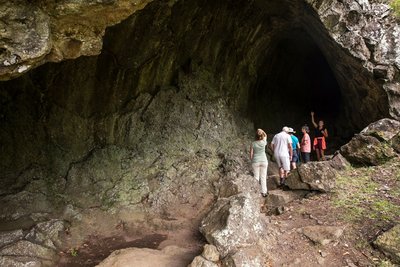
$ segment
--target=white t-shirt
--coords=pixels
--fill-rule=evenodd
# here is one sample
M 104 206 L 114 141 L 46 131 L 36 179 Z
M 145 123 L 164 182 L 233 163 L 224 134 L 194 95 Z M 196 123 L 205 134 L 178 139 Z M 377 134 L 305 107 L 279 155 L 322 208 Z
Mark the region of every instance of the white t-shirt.
M 290 135 L 287 133 L 282 131 L 278 134 L 275 135 L 271 143 L 274 145 L 274 154 L 278 156 L 290 157 L 289 151 L 288 144 L 292 145 L 292 140 Z

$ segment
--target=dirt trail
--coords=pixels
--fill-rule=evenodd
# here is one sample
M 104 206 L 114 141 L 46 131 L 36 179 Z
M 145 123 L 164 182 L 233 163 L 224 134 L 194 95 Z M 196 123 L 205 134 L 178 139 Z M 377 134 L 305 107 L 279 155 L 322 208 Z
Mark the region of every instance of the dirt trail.
M 285 212 L 281 215 L 273 216 L 266 216 L 265 219 L 269 224 L 267 236 L 268 240 L 268 255 L 272 266 L 308 266 L 306 267 L 319 266 L 333 267 L 342 266 L 376 266 L 382 255 L 371 247 L 363 238 L 360 234 L 364 226 L 360 225 L 356 225 L 345 222 L 341 218 L 341 210 L 332 206 L 330 194 L 317 194 L 312 197 L 294 201 L 285 207 Z M 323 245 L 316 243 L 307 237 L 302 233 L 301 228 L 308 226 L 334 226 L 343 230 L 343 235 L 337 239 L 333 239 L 330 243 Z
M 122 263 L 115 262 L 115 266 L 147 266 L 146 261 L 151 264 L 164 263 L 168 266 L 187 266 L 195 256 L 201 253 L 202 248 L 205 243 L 204 239 L 198 230 L 199 219 L 175 218 L 162 219 L 158 218 L 145 218 L 137 219 L 141 216 L 131 214 L 130 212 L 109 217 L 109 213 L 94 210 L 84 214 L 82 220 L 72 225 L 65 233 L 63 246 L 60 253 L 60 259 L 57 266 L 64 267 L 73 267 L 77 266 L 90 267 L 95 266 L 111 255 L 115 251 L 123 250 L 126 256 L 121 258 Z M 142 260 L 134 265 L 132 255 L 136 254 Z M 124 265 L 124 259 L 130 258 L 131 265 Z M 173 265 L 167 264 L 168 261 L 173 261 Z M 120 220 L 122 216 L 125 220 Z M 130 249 L 130 254 L 126 251 Z

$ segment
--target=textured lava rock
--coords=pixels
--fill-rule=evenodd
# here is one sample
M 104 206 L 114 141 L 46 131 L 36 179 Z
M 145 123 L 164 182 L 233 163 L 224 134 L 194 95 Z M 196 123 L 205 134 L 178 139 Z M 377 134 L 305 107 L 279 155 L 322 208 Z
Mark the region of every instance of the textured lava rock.
M 379 165 L 396 156 L 395 150 L 398 150 L 398 136 L 400 133 L 400 122 L 386 118 L 370 124 L 360 132 L 360 134 L 355 136 L 349 143 L 341 147 L 341 153 L 352 163 L 356 164 L 375 165 Z
M 65 223 L 60 220 L 49 220 L 51 221 L 42 222 L 37 224 L 25 237 L 25 239 L 29 240 L 37 244 L 42 244 L 47 247 L 55 250 L 61 246 L 61 235 L 65 229 Z
M 192 263 L 187 266 L 190 267 L 218 267 L 218 264 L 217 264 L 213 262 L 208 260 L 201 256 L 196 256 L 192 262 Z
M 269 266 L 266 256 L 262 254 L 261 250 L 257 247 L 249 247 L 247 248 L 242 248 L 238 250 L 235 254 L 227 256 L 223 261 L 222 266 L 227 267 L 245 267 L 249 266 L 256 267 L 265 267 Z
M 28 257 L 37 258 L 47 260 L 56 260 L 58 256 L 57 255 L 55 251 L 44 246 L 30 242 L 26 240 L 21 240 L 6 246 L 0 249 L 0 256 L 9 256 Z
M 329 192 L 335 187 L 336 172 L 330 165 L 329 161 L 322 162 L 308 162 L 310 163 L 300 165 L 295 171 L 292 171 L 287 179 L 287 186 L 292 189 L 314 190 L 324 192 Z
M 34 258 L 24 257 L 4 256 L 0 256 L 0 264 L 1 266 L 12 267 L 25 267 L 27 266 L 34 267 L 53 266 L 51 265 L 55 263 L 49 262 L 43 263 L 43 260 L 36 259 Z
M 332 1 L 322 1 L 306 0 L 316 12 L 332 38 L 353 57 L 357 58 L 363 65 L 364 72 L 369 72 L 368 76 L 375 73 L 385 84 L 383 87 L 387 92 L 391 115 L 398 119 L 400 114 L 399 109 L 400 100 L 398 96 L 399 92 L 399 85 L 398 81 L 395 77 L 396 70 L 400 65 L 400 49 L 399 43 L 400 26 L 393 15 L 388 5 L 379 1 L 353 1 L 349 0 L 341 1 L 336 0 Z M 366 105 L 374 106 L 370 89 L 367 97 L 363 99 L 364 105 L 350 96 L 346 101 L 350 101 L 365 111 L 369 109 Z M 342 73 L 338 78 L 341 85 L 345 83 L 347 67 L 341 63 L 333 67 L 337 73 Z M 349 92 L 356 92 L 355 84 L 351 85 L 346 88 Z M 360 112 L 359 117 L 364 116 L 366 113 Z M 364 75 L 356 77 L 352 75 L 357 80 Z
M 307 226 L 300 229 L 299 231 L 313 242 L 316 244 L 325 245 L 340 238 L 343 234 L 343 229 L 342 227 L 332 226 L 322 226 L 316 225 L 318 226 Z
M 392 138 L 390 142 L 392 147 L 393 147 L 396 152 L 400 154 L 400 133 L 398 134 Z
M 303 197 L 308 193 L 310 192 L 306 191 L 300 190 L 289 191 L 275 190 L 271 190 L 273 191 L 269 191 L 269 194 L 265 201 L 265 204 L 271 209 L 282 206 L 284 206 L 289 203 L 297 199 L 301 199 Z
M 207 243 L 204 247 L 202 254 L 202 256 L 206 259 L 210 261 L 215 262 L 219 261 L 220 255 L 216 247 L 212 245 L 208 244 Z
M 42 59 L 45 55 L 49 53 L 51 49 L 51 42 L 50 17 L 37 6 L 30 4 L 25 1 L 0 1 L 0 25 L 1 30 L 0 35 L 0 77 L 11 75 L 20 74 L 32 68 L 32 62 Z
M 256 200 L 251 198 L 249 194 L 239 194 L 226 199 L 223 198 L 219 199 L 210 212 L 203 220 L 201 224 L 200 230 L 206 238 L 208 242 L 216 246 L 222 257 L 224 257 L 230 253 L 236 252 L 239 248 L 254 245 L 259 240 L 266 227 L 260 219 L 260 211 Z
M 11 1 L 3 0 L 0 3 L 0 19 L 1 23 L 0 42 L 0 80 L 14 77 L 47 61 L 58 61 L 86 55 L 96 55 L 100 53 L 102 46 L 102 38 L 107 26 L 114 25 L 138 10 L 142 9 L 151 0 L 131 1 L 124 0 L 114 1 L 51 1 L 30 2 L 22 0 Z
M 372 136 L 367 136 L 360 134 L 353 137 L 351 141 L 347 144 L 341 147 L 341 152 L 345 158 L 351 162 L 351 163 L 360 165 L 379 165 L 391 159 L 396 155 L 392 147 L 388 144 L 384 142 L 380 142 L 378 139 Z
M 338 152 L 329 160 L 329 163 L 332 168 L 336 170 L 343 170 L 350 166 L 350 164 L 343 156 L 343 155 Z
M 400 122 L 392 119 L 385 118 L 370 124 L 360 132 L 360 134 L 365 135 L 373 136 L 379 139 L 379 140 L 389 142 L 392 138 L 400 133 Z
M 24 236 L 24 232 L 20 229 L 18 230 L 8 231 L 0 232 L 0 247 L 2 247 L 11 243 L 13 243 L 19 240 L 21 240 Z

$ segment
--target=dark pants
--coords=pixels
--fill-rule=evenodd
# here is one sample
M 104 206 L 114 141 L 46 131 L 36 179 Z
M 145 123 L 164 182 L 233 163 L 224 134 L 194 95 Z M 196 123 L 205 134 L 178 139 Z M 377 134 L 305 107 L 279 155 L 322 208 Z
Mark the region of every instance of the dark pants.
M 302 152 L 301 151 L 302 157 L 303 164 L 304 163 L 306 163 L 310 161 L 310 154 L 312 153 Z

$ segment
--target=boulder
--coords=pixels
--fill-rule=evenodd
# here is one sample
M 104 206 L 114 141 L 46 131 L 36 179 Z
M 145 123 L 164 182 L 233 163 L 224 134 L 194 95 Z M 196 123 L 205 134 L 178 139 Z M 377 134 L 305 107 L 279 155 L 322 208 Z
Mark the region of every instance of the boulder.
M 259 195 L 261 191 L 259 182 L 252 176 L 238 173 L 229 173 L 224 179 L 220 179 L 218 186 L 217 184 L 218 192 L 218 196 L 221 198 L 228 198 L 235 195 L 246 192 L 250 194 L 254 197 Z
M 280 185 L 279 183 L 280 183 L 279 175 L 277 174 L 269 176 L 268 175 L 267 182 L 267 189 L 268 191 L 278 189 Z
M 23 230 L 19 229 L 19 230 L 8 231 L 4 232 L 0 232 L 0 247 L 2 247 L 15 242 L 24 238 L 24 234 Z
M 266 258 L 262 253 L 260 248 L 256 247 L 249 247 L 247 248 L 243 248 L 238 250 L 235 254 L 227 256 L 223 261 L 223 267 L 264 267 L 269 266 Z
M 379 140 L 388 142 L 390 140 L 395 136 L 400 133 L 400 122 L 392 119 L 391 119 L 386 118 L 382 119 L 372 123 L 365 128 L 359 133 L 363 135 L 373 136 L 379 139 Z
M 190 267 L 217 267 L 219 266 L 215 263 L 206 259 L 201 256 L 196 256 L 190 265 L 187 266 Z
M 390 143 L 394 150 L 398 153 L 400 153 L 400 133 L 397 134 L 397 135 L 393 137 L 390 141 Z
M 374 243 L 376 247 L 395 262 L 399 264 L 400 264 L 400 224 L 398 224 L 395 226 L 390 230 L 378 237 Z
M 229 198 L 220 198 L 209 213 L 203 220 L 201 224 L 200 230 L 207 240 L 210 243 L 216 246 L 222 257 L 226 257 L 228 254 L 233 253 L 242 247 L 250 246 L 256 243 L 260 238 L 262 234 L 266 231 L 266 226 L 260 217 L 260 209 L 258 205 L 258 200 L 251 197 L 249 193 L 232 196 Z
M 27 257 L 23 257 L 5 256 L 0 256 L 0 266 L 5 267 L 35 267 L 52 266 L 49 264 L 43 264 L 42 260 Z
M 332 168 L 336 170 L 343 170 L 350 166 L 350 164 L 343 155 L 338 152 L 336 153 L 335 153 L 333 157 L 329 160 L 329 163 Z
M 276 190 L 269 191 L 268 197 L 265 200 L 265 205 L 269 208 L 274 208 L 286 205 L 286 204 L 291 202 L 297 199 L 299 199 L 305 196 L 308 192 L 309 191 L 301 190 L 287 191 L 277 190 Z
M 316 226 L 307 226 L 299 229 L 300 234 L 301 233 L 312 241 L 313 243 L 322 245 L 326 245 L 332 241 L 336 240 L 342 236 L 344 229 L 342 228 L 344 227 L 315 225 Z
M 314 190 L 322 192 L 329 192 L 335 187 L 336 172 L 330 165 L 329 161 L 325 161 L 323 162 L 308 162 L 310 163 L 300 165 L 297 169 L 291 172 L 287 180 L 287 185 L 290 189 L 303 190 Z
M 11 257 L 12 255 L 16 260 L 17 258 L 24 259 L 30 259 L 32 262 L 32 259 L 39 259 L 42 261 L 53 262 L 57 260 L 58 256 L 54 250 L 38 244 L 36 244 L 26 240 L 21 240 L 14 243 L 8 245 L 0 249 L 0 256 L 4 257 L 5 256 Z
M 393 149 L 388 143 L 379 141 L 377 137 L 366 135 L 360 134 L 353 137 L 350 142 L 345 145 L 341 147 L 340 151 L 343 156 L 353 164 L 362 165 L 379 165 L 384 163 L 392 158 L 396 156 L 396 154 Z
M 51 221 L 43 222 L 38 224 L 27 234 L 25 238 L 35 243 L 43 244 L 44 245 L 55 250 L 57 249 L 55 248 L 61 246 L 61 233 L 65 230 L 65 225 L 64 221 L 58 220 L 49 220 Z
M 215 262 L 219 261 L 220 257 L 220 255 L 217 249 L 214 245 L 206 244 L 204 247 L 202 255 L 204 258 L 210 261 Z

